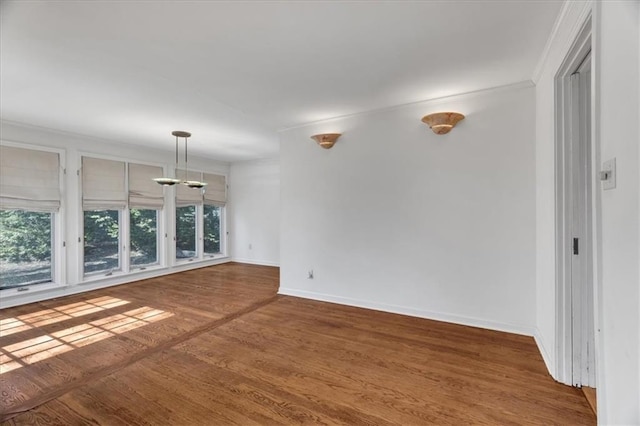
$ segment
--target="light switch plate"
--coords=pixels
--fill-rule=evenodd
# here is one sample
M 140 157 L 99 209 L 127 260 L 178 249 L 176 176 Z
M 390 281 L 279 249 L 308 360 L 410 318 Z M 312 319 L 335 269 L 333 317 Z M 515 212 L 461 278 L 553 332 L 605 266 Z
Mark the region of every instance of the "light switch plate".
M 616 188 L 616 159 L 614 158 L 603 162 L 601 171 L 607 173 L 607 179 L 602 181 L 602 186 L 603 190 L 607 190 Z

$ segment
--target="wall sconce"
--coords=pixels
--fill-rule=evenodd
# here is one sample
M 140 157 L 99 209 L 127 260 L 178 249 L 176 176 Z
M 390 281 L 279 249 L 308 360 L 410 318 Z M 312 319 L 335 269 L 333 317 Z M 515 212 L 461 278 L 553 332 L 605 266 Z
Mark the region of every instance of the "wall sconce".
M 434 133 L 440 135 L 448 133 L 458 122 L 466 117 L 462 114 L 454 112 L 442 112 L 440 113 L 435 113 L 427 115 L 422 118 L 422 121 L 428 125 L 432 129 Z
M 317 134 L 310 137 L 317 142 L 322 148 L 328 149 L 332 147 L 341 135 L 340 133 L 328 133 L 324 134 Z

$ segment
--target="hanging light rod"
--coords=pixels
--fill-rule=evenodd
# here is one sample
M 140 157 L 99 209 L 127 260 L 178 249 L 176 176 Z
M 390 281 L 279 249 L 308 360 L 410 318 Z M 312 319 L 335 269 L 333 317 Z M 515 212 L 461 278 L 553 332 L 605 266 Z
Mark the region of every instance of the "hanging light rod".
M 176 162 L 175 166 L 176 174 L 179 166 L 179 138 L 183 138 L 185 146 L 185 176 L 184 180 L 171 177 L 164 177 L 152 179 L 157 183 L 164 186 L 171 186 L 179 183 L 187 186 L 191 188 L 202 188 L 208 184 L 204 182 L 188 180 L 188 138 L 191 137 L 191 133 L 186 131 L 179 131 L 177 130 L 172 132 L 172 135 L 176 137 Z

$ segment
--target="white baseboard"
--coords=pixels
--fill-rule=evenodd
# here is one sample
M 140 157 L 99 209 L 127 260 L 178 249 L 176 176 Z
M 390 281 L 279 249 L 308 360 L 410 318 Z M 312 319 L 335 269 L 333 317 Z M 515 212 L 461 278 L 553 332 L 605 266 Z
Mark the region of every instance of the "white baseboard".
M 261 260 L 242 258 L 232 258 L 233 263 L 234 262 L 243 263 L 256 265 L 267 266 L 271 266 L 278 267 L 280 266 L 279 262 L 275 262 L 271 261 Z
M 536 327 L 534 334 L 534 339 L 537 345 L 542 357 L 548 371 L 551 376 L 557 381 L 555 370 L 555 365 L 552 358 L 549 353 L 543 342 L 544 342 L 541 335 L 540 330 Z
M 278 294 L 286 295 L 339 304 L 393 313 L 439 321 L 505 332 L 528 336 L 534 336 L 535 328 L 521 325 L 505 323 L 437 312 L 430 311 L 408 307 L 376 302 L 349 298 L 295 289 L 284 288 L 280 287 Z

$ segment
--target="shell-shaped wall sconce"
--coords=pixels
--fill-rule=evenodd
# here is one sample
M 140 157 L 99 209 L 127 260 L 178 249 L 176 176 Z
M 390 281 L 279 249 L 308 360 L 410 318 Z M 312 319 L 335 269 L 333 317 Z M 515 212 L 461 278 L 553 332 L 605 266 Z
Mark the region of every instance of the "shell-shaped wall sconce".
M 310 137 L 317 142 L 322 148 L 328 149 L 332 147 L 341 135 L 340 133 L 328 133 L 324 134 L 317 134 Z
M 428 125 L 432 129 L 434 133 L 440 135 L 448 133 L 458 122 L 466 117 L 462 114 L 454 112 L 441 112 L 427 115 L 422 118 L 422 121 Z

